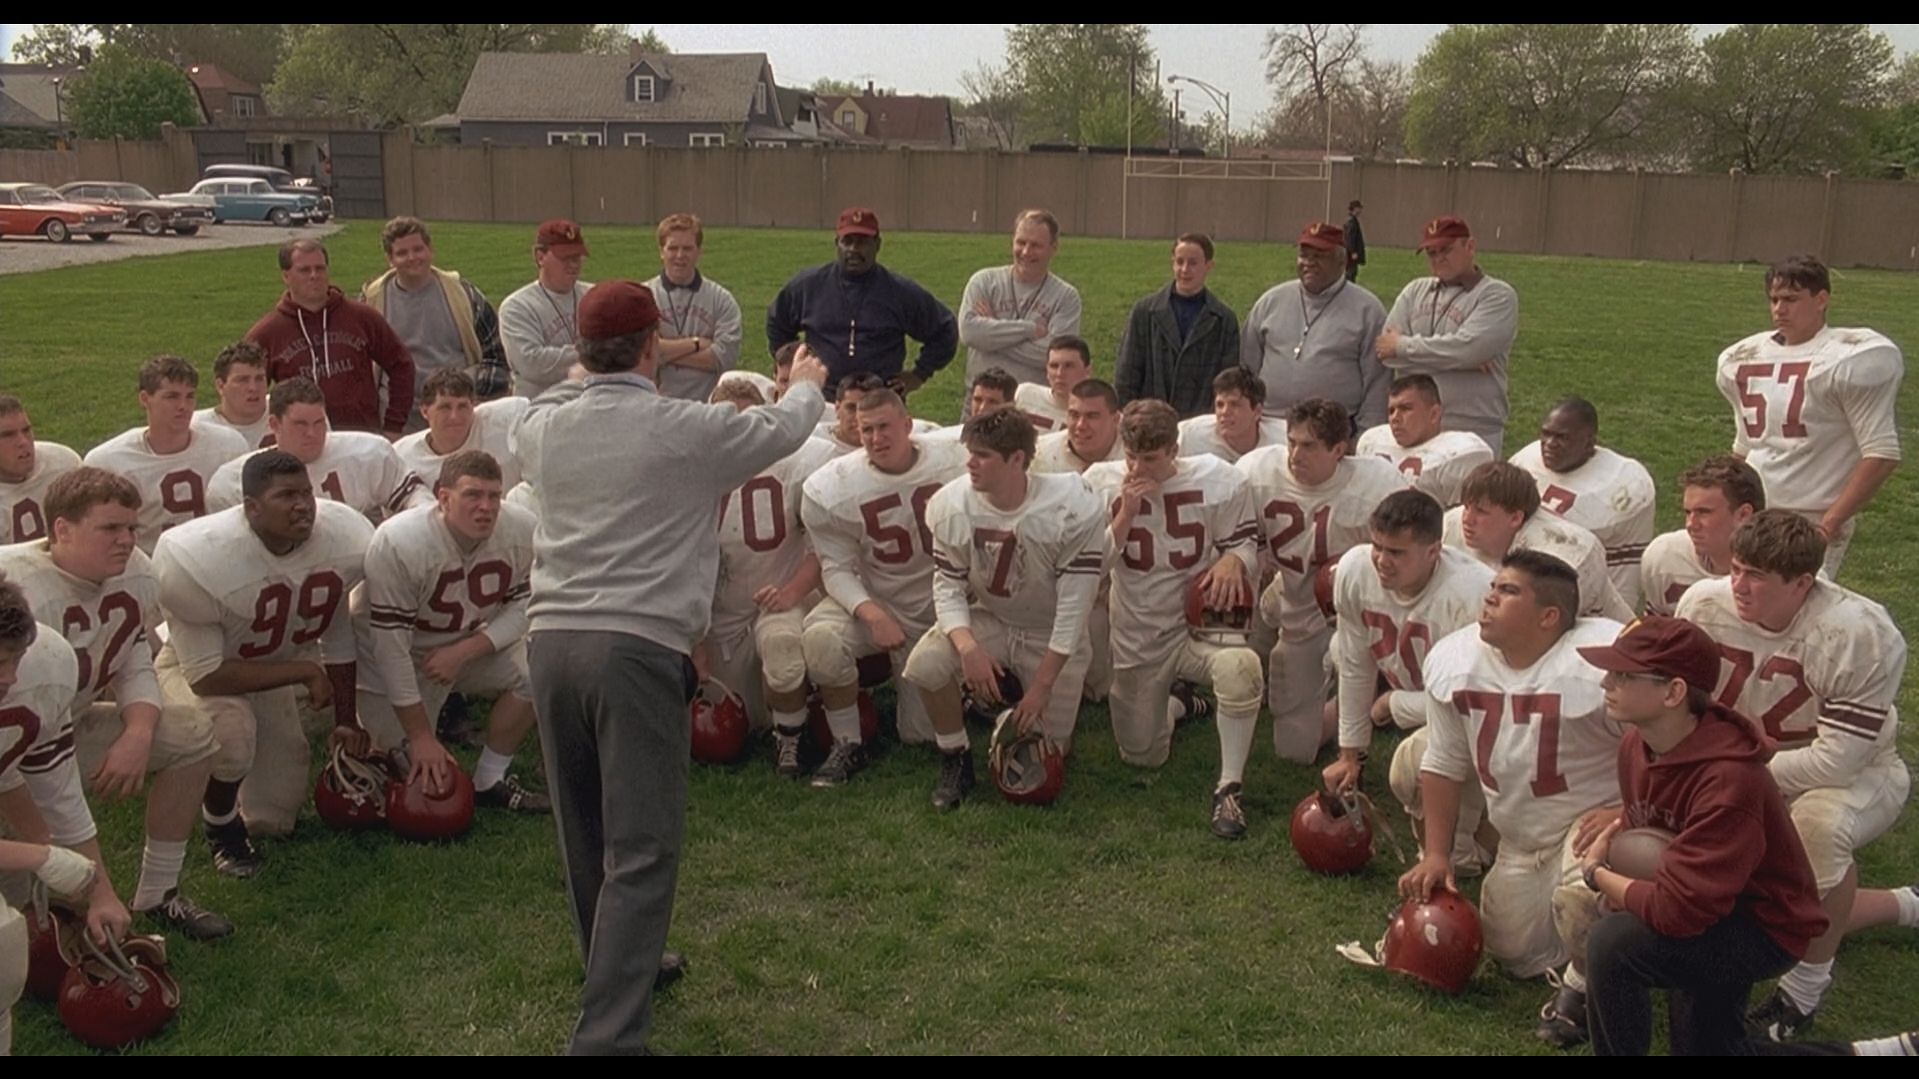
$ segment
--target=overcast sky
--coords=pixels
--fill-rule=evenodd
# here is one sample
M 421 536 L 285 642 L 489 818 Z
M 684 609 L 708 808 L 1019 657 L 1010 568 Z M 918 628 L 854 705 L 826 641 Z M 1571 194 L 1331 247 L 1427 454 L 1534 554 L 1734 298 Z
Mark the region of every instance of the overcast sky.
M 982 62 L 997 63 L 1004 59 L 1004 24 L 876 24 L 857 27 L 753 24 L 652 24 L 675 52 L 765 51 L 781 84 L 804 86 L 821 77 L 868 81 L 906 93 L 962 95 L 961 76 Z M 1208 81 L 1230 96 L 1234 127 L 1247 126 L 1271 101 L 1264 82 L 1263 39 L 1271 24 L 1148 24 L 1163 76 L 1177 74 Z M 1366 31 L 1374 56 L 1412 62 L 1444 24 L 1373 24 Z M 1902 54 L 1919 48 L 1919 24 L 1875 24 Z M 1181 101 L 1188 118 L 1195 121 L 1215 107 L 1203 92 L 1187 89 Z M 10 57 L 11 43 L 28 28 L 22 24 L 0 24 L 0 53 Z M 1719 25 L 1701 24 L 1704 33 L 1719 29 Z M 649 24 L 633 24 L 637 33 Z

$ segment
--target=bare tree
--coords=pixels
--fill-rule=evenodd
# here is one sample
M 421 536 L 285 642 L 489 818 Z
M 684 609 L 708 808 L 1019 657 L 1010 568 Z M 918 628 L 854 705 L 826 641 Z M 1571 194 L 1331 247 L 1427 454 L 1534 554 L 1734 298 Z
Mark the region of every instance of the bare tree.
M 1329 104 L 1345 85 L 1349 70 L 1363 54 L 1363 24 L 1287 24 L 1284 29 L 1274 28 L 1267 32 L 1264 54 L 1267 63 L 1266 78 L 1274 90 L 1278 112 L 1298 114 L 1302 98 L 1309 100 L 1323 123 Z
M 960 82 L 968 98 L 960 109 L 963 114 L 983 118 L 992 132 L 996 145 L 1002 149 L 1019 149 L 1025 99 L 1007 69 L 982 62 L 973 71 L 962 74 Z

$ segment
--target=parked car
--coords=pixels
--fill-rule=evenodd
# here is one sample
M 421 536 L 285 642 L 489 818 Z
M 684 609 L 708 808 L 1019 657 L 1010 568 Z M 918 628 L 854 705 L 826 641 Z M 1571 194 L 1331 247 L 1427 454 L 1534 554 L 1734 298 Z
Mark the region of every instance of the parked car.
M 318 212 L 318 198 L 313 195 L 298 195 L 278 192 L 264 179 L 228 179 L 214 178 L 199 180 L 187 194 L 191 196 L 210 196 L 215 203 L 214 222 L 233 221 L 266 221 L 278 226 L 293 224 L 304 225 L 313 220 Z
M 252 179 L 266 180 L 277 192 L 310 195 L 319 200 L 319 212 L 311 219 L 316 223 L 325 223 L 332 214 L 333 200 L 310 179 L 296 177 L 286 169 L 272 166 L 229 164 L 208 165 L 203 171 L 203 178 Z
M 76 231 L 84 233 L 96 241 L 106 242 L 125 224 L 126 215 L 117 208 L 65 200 L 55 189 L 42 184 L 20 183 L 0 183 L 0 235 L 42 235 L 56 243 L 66 243 Z
M 202 226 L 213 222 L 214 204 L 210 197 L 179 196 L 170 198 L 157 197 L 141 185 L 125 182 L 77 181 L 63 185 L 58 189 L 61 195 L 73 201 L 117 207 L 127 215 L 126 226 L 149 236 L 158 236 L 170 229 L 180 235 L 194 235 Z

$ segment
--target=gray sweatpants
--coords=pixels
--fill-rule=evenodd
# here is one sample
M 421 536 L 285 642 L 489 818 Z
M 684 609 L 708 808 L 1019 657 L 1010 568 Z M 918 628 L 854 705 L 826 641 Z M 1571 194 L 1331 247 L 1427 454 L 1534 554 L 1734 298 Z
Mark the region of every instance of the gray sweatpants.
M 671 921 L 687 797 L 689 742 L 687 707 L 695 685 L 687 656 L 637 636 L 610 632 L 541 631 L 529 637 L 530 674 L 562 858 L 585 966 L 580 1016 L 568 1048 L 573 1055 L 634 1054 L 643 1051 L 650 1029 L 652 991 Z

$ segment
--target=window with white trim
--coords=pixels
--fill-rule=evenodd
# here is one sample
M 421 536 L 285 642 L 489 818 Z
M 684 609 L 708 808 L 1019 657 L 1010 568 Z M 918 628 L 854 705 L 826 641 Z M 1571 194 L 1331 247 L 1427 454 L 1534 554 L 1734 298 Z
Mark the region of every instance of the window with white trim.
M 725 146 L 725 135 L 721 133 L 694 133 L 689 136 L 689 146 L 696 148 L 708 147 L 715 148 Z
M 767 106 L 766 85 L 762 82 L 755 85 L 754 104 L 754 113 L 763 114 L 767 112 Z
M 655 102 L 655 78 L 649 75 L 633 75 L 632 80 L 632 99 L 636 102 Z
M 838 123 L 839 125 L 850 129 L 855 125 L 857 117 L 855 110 L 849 108 L 840 111 Z
M 231 99 L 235 116 L 239 118 L 251 118 L 255 116 L 257 104 L 255 98 L 249 95 L 233 95 Z
M 628 147 L 639 146 L 643 147 L 648 145 L 649 142 L 647 134 L 642 132 L 628 132 L 623 135 L 623 145 Z
M 594 131 L 549 131 L 547 135 L 549 147 L 566 145 L 599 147 L 603 145 L 602 133 Z

